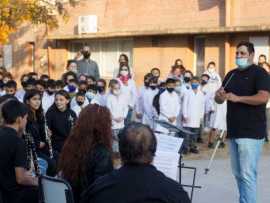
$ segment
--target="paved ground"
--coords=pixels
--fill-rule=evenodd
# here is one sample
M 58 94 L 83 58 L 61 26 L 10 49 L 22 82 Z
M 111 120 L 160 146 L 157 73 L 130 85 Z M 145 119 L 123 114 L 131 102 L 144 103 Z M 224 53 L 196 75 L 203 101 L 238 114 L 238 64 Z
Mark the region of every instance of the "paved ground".
M 207 167 L 208 161 L 206 157 L 201 155 L 191 156 L 185 157 L 186 160 L 184 160 L 185 165 L 197 167 L 198 171 L 197 179 L 196 183 L 202 186 L 202 189 L 198 189 L 194 192 L 194 196 L 193 203 L 238 203 L 238 193 L 235 181 L 231 173 L 229 157 L 225 155 L 227 155 L 227 149 L 219 152 L 217 161 L 215 160 L 210 171 L 206 176 L 204 173 L 204 169 Z M 270 203 L 270 159 L 269 144 L 267 144 L 264 149 L 264 153 L 260 162 L 258 177 L 258 195 L 259 199 L 258 203 Z M 192 179 L 192 173 L 183 170 L 183 183 L 190 184 Z M 210 155 L 212 151 L 209 151 L 205 154 Z M 196 157 L 200 157 L 201 158 L 195 161 Z M 190 191 L 189 188 L 185 190 Z

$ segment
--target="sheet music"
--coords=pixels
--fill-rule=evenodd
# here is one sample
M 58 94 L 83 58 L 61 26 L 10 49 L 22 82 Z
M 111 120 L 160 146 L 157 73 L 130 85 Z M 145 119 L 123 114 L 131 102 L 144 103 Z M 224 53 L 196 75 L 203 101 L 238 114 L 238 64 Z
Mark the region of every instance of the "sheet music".
M 184 139 L 182 138 L 180 138 L 169 136 L 165 134 L 155 134 L 157 139 L 157 151 L 162 151 L 167 152 L 178 153 L 183 143 Z
M 179 180 L 179 169 L 178 171 L 179 154 L 177 153 L 167 152 L 161 151 L 157 151 L 154 160 L 153 165 L 160 171 L 165 175 L 170 178 L 178 182 Z

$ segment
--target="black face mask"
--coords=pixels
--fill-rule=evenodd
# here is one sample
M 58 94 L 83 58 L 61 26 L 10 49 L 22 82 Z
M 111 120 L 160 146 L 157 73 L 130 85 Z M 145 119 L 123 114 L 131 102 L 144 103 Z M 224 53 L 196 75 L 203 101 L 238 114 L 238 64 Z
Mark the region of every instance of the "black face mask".
M 191 78 L 189 77 L 184 77 L 184 81 L 185 83 L 189 83 L 191 80 Z
M 206 85 L 207 83 L 207 81 L 203 80 L 201 81 L 201 85 Z
M 77 104 L 80 106 L 84 105 L 83 104 L 83 102 L 81 101 L 77 101 Z
M 82 54 L 84 58 L 85 59 L 89 59 L 90 55 L 90 54 L 87 50 L 86 52 L 82 52 Z
M 97 86 L 97 91 L 100 93 L 105 91 L 105 87 L 101 86 Z
M 53 91 L 47 90 L 47 94 L 49 95 L 53 95 L 55 93 Z
M 167 88 L 167 90 L 170 94 L 171 93 L 174 91 L 174 88 Z
M 158 87 L 156 86 L 150 86 L 151 89 L 154 90 Z
M 149 82 L 145 81 L 144 80 L 144 85 L 145 87 L 149 87 Z

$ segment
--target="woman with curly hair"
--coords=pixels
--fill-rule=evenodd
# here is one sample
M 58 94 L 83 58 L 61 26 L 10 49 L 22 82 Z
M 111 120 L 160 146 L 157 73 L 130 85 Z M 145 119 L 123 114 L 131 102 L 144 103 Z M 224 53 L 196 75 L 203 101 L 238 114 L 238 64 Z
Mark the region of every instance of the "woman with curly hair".
M 82 110 L 76 123 L 65 143 L 59 161 L 59 167 L 58 167 L 60 176 L 67 180 L 71 184 L 74 194 L 75 202 L 79 202 L 79 198 L 81 193 L 99 177 L 105 175 L 113 170 L 113 166 L 111 156 L 112 139 L 111 118 L 109 110 L 105 107 L 100 106 L 96 104 L 90 104 Z

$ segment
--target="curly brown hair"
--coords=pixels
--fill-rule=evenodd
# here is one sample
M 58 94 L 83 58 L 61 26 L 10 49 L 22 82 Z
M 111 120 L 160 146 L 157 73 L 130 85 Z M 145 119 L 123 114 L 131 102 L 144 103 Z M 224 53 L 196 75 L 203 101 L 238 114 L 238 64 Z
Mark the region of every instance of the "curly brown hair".
M 111 152 L 112 140 L 112 127 L 110 111 L 105 107 L 100 106 L 96 104 L 88 104 L 81 112 L 70 134 L 65 143 L 59 158 L 58 169 L 62 176 L 64 178 L 71 182 L 76 182 L 81 176 L 85 174 L 86 168 L 86 160 L 89 155 L 94 151 L 96 146 L 100 144 L 104 145 Z

